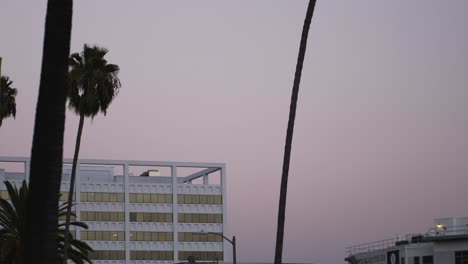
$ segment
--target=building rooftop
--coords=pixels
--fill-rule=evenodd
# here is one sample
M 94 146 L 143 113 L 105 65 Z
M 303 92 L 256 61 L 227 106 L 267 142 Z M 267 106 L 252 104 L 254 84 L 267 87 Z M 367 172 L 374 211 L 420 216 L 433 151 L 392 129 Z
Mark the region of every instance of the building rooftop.
M 430 228 L 424 233 L 415 233 L 377 241 L 361 244 L 351 246 L 346 248 L 347 253 L 349 256 L 363 254 L 375 251 L 388 249 L 389 248 L 409 244 L 423 243 L 441 241 L 445 241 L 468 238 L 468 217 L 461 217 L 457 218 L 451 217 L 453 218 L 440 218 L 434 220 L 434 227 Z

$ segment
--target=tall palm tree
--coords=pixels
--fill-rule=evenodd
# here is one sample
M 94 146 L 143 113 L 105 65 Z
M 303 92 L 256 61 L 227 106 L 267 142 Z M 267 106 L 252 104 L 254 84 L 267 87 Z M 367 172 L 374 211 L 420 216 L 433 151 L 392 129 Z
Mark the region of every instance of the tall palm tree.
M 17 90 L 10 85 L 14 82 L 10 80 L 8 76 L 1 76 L 0 79 L 0 127 L 1 127 L 3 119 L 4 119 L 11 116 L 16 117 L 16 100 Z
M 23 264 L 23 247 L 25 239 L 25 232 L 24 228 L 26 217 L 26 205 L 28 193 L 28 186 L 24 180 L 19 189 L 6 180 L 5 183 L 8 193 L 9 201 L 4 199 L 0 198 L 0 263 Z M 69 231 L 68 236 L 70 238 L 69 255 L 69 259 L 77 263 L 92 263 L 89 257 L 89 252 L 93 251 L 87 244 L 74 238 Z M 57 225 L 58 233 L 57 239 L 59 241 L 56 258 L 58 263 L 63 262 L 62 258 L 64 249 L 64 238 L 66 233 L 64 229 L 64 222 Z M 59 217 L 66 214 L 67 203 L 64 203 L 58 207 Z M 88 229 L 86 223 L 74 221 L 71 225 Z
M 27 200 L 27 214 L 35 217 L 27 217 L 25 227 L 25 264 L 50 264 L 56 262 L 58 243 L 57 235 L 58 211 L 58 196 L 60 188 L 62 169 L 66 95 L 66 88 L 68 84 L 68 59 L 70 52 L 70 46 L 73 0 L 48 0 L 44 36 L 42 65 L 32 145 L 29 184 L 29 194 Z
M 283 163 L 282 176 L 281 180 L 280 195 L 278 216 L 277 233 L 275 255 L 274 264 L 282 264 L 283 243 L 284 235 L 285 216 L 286 206 L 287 188 L 289 169 L 291 149 L 293 134 L 296 111 L 299 88 L 306 48 L 307 44 L 308 34 L 315 6 L 316 0 L 310 0 L 306 14 L 306 17 L 304 22 L 300 45 L 295 74 L 291 99 L 289 116 L 286 139 Z
M 66 231 L 68 231 L 71 211 L 71 206 L 74 189 L 76 174 L 76 170 L 80 147 L 85 116 L 93 118 L 100 112 L 105 115 L 109 106 L 118 93 L 121 84 L 118 76 L 119 66 L 114 64 L 108 64 L 104 57 L 109 50 L 96 46 L 89 46 L 85 44 L 82 53 L 73 53 L 70 57 L 70 69 L 69 73 L 70 83 L 70 87 L 68 95 L 70 109 L 80 116 L 79 125 L 77 135 L 71 175 L 69 193 L 69 206 L 67 210 L 66 223 Z M 67 247 L 65 247 L 65 257 L 67 254 Z M 66 237 L 65 244 L 68 242 Z

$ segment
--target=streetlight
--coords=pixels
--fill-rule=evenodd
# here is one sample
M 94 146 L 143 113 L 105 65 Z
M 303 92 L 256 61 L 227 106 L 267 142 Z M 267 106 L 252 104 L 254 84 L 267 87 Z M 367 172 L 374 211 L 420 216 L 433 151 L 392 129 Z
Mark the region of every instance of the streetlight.
M 206 232 L 203 230 L 200 231 L 202 232 L 192 232 L 192 234 L 211 234 L 219 236 L 226 240 L 230 243 L 232 244 L 233 252 L 233 264 L 236 264 L 236 237 L 234 236 L 230 239 L 223 235 L 218 233 L 212 232 Z

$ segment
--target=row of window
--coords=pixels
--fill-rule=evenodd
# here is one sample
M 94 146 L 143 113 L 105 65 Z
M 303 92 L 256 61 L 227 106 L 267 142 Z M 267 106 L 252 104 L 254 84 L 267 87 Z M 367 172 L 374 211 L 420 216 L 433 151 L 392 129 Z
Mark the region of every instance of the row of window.
M 424 256 L 421 258 L 420 256 L 417 256 L 413 257 L 413 264 L 433 264 L 433 256 Z M 381 262 L 385 261 L 385 256 L 383 255 L 378 255 L 376 256 L 375 256 L 363 259 L 362 261 L 366 261 L 369 263 L 374 263 Z M 466 262 L 457 262 L 454 264 L 468 264 L 468 252 L 467 250 L 466 261 Z M 405 257 L 401 257 L 400 260 L 400 264 L 405 264 Z M 456 259 L 457 257 L 457 252 L 456 254 Z M 460 255 L 461 257 L 461 252 Z
M 124 193 L 95 192 L 94 192 L 80 192 L 80 202 L 125 202 Z M 177 200 L 178 204 L 222 204 L 222 195 L 203 195 L 181 194 L 177 194 Z M 172 194 L 153 194 L 133 193 L 129 193 L 129 203 L 161 203 L 172 204 L 173 200 L 172 198 Z M 68 192 L 61 192 L 60 201 L 68 201 Z M 0 198 L 5 199 L 5 200 L 9 199 L 7 191 L 0 191 Z M 73 195 L 73 200 L 75 200 L 75 192 Z
M 130 234 L 130 240 L 133 241 L 173 241 L 173 233 L 171 232 L 151 232 L 135 231 L 131 231 Z
M 424 256 L 421 258 L 420 256 L 414 256 L 413 259 L 413 263 L 416 264 L 433 264 L 433 256 Z M 400 264 L 405 264 L 405 259 L 406 258 L 402 257 L 400 262 L 402 263 Z M 421 261 L 422 258 L 422 262 Z
M 223 242 L 222 233 L 217 233 L 220 235 L 212 234 L 200 234 L 189 232 L 179 232 L 178 235 L 178 241 L 181 242 Z
M 10 199 L 8 193 L 8 191 L 4 190 L 0 190 L 0 198 L 5 200 L 9 200 Z M 68 201 L 68 192 L 60 192 L 61 195 L 60 196 L 59 200 L 63 202 Z M 73 200 L 75 200 L 75 192 L 73 195 Z
M 130 251 L 130 260 L 173 260 L 173 251 Z M 191 256 L 198 260 L 216 260 L 223 261 L 223 252 L 219 251 L 192 251 L 194 252 L 186 251 L 179 251 L 178 256 L 180 261 L 186 260 Z M 125 260 L 125 251 L 121 250 L 95 250 L 94 252 L 90 252 L 90 258 L 94 260 Z
M 125 216 L 124 212 L 107 212 L 81 211 L 81 221 L 100 221 L 121 222 L 125 222 Z M 178 223 L 223 223 L 222 214 L 201 214 L 179 213 L 178 216 Z M 130 222 L 173 222 L 172 213 L 161 213 L 139 212 L 130 212 Z M 64 221 L 65 219 L 63 215 L 59 220 Z M 76 218 L 72 216 L 73 221 Z
M 80 201 L 83 202 L 123 202 L 125 201 L 124 197 L 124 193 L 119 193 L 99 192 L 81 192 L 80 195 Z
M 468 264 L 468 251 L 466 250 L 464 251 L 455 251 L 455 264 Z
M 222 214 L 202 214 L 178 213 L 178 222 L 181 223 L 223 223 Z
M 83 221 L 103 221 L 120 222 L 124 222 L 125 220 L 125 216 L 124 212 L 100 212 L 86 211 L 82 211 L 80 220 Z
M 202 195 L 182 194 L 177 194 L 178 204 L 222 204 L 222 196 L 220 195 Z
M 84 240 L 107 241 L 125 241 L 125 233 L 122 231 L 81 231 L 81 239 Z M 172 232 L 152 232 L 134 231 L 130 231 L 130 240 L 133 241 L 173 241 L 173 236 Z
M 80 195 L 80 201 L 83 202 L 125 202 L 124 193 L 119 193 L 97 192 L 82 192 Z M 133 193 L 129 193 L 129 199 L 130 203 L 167 203 L 172 204 L 172 194 L 153 194 Z
M 131 212 L 130 215 L 130 222 L 173 222 L 172 213 L 158 213 L 138 212 Z
M 173 260 L 173 251 L 130 251 L 130 259 L 133 260 Z M 94 252 L 90 252 L 90 258 L 94 260 L 125 260 L 125 251 L 121 250 L 95 250 Z
M 173 200 L 172 198 L 172 194 L 158 194 L 136 193 L 129 193 L 129 203 L 163 203 L 172 204 Z M 124 202 L 124 193 L 114 193 L 92 192 L 82 192 L 80 198 L 81 202 Z M 222 196 L 218 195 L 192 195 L 178 194 L 178 204 L 222 204 Z M 66 193 L 61 197 L 67 197 Z
M 82 240 L 99 241 L 125 241 L 125 231 L 81 231 L 80 234 Z M 130 231 L 130 241 L 173 241 L 173 232 L 157 232 L 135 231 Z M 178 238 L 179 242 L 223 242 L 222 233 L 217 233 L 220 235 L 212 234 L 200 234 L 189 232 L 178 232 Z
M 184 194 L 180 194 L 176 196 L 179 204 L 222 204 L 222 195 L 200 195 Z M 82 192 L 80 198 L 81 202 L 124 202 L 124 194 L 122 193 L 91 192 Z M 173 200 L 172 198 L 172 194 L 161 194 L 135 193 L 129 193 L 129 203 L 163 203 L 172 204 Z M 66 193 L 61 197 L 67 197 Z
M 130 203 L 163 203 L 172 204 L 173 200 L 172 198 L 172 194 L 156 194 L 130 193 L 129 195 L 129 199 Z
M 80 238 L 81 240 L 102 241 L 124 241 L 125 239 L 125 232 L 121 231 L 81 231 L 80 234 Z
M 207 261 L 217 260 L 222 261 L 223 259 L 223 252 L 221 251 L 179 251 L 178 256 L 180 261 L 184 261 L 187 260 L 191 256 L 195 258 L 197 260 L 209 260 Z
M 133 260 L 173 260 L 174 254 L 173 256 L 173 251 L 130 251 L 130 259 Z
M 89 255 L 90 259 L 95 260 L 125 260 L 125 251 L 121 250 L 94 250 L 93 252 L 89 252 Z

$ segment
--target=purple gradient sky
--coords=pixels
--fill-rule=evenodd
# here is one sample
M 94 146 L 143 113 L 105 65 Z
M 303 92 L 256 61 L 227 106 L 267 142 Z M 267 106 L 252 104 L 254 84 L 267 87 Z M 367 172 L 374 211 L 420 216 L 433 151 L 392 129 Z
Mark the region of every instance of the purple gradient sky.
M 398 233 L 424 232 L 436 217 L 467 216 L 468 184 L 468 71 L 468 1 L 447 0 L 333 1 L 318 1 L 310 33 L 298 108 L 290 174 L 284 260 L 294 262 L 343 263 L 345 246 L 391 237 Z M 224 162 L 228 164 L 228 188 L 229 234 L 237 235 L 239 261 L 273 261 L 277 208 L 283 149 L 292 83 L 300 35 L 307 1 L 288 1 L 107 1 L 75 0 L 72 41 L 72 52 L 80 51 L 84 43 L 95 43 L 109 48 L 108 60 L 121 66 L 122 89 L 105 118 L 99 116 L 86 122 L 81 151 L 81 158 L 162 160 Z M 19 91 L 17 118 L 5 120 L 0 130 L 0 156 L 29 156 L 39 79 L 46 1 L 3 0 L 0 9 L 0 53 L 3 58 L 3 74 L 10 75 Z M 65 157 L 72 157 L 78 120 L 72 112 L 68 112 L 65 139 Z

